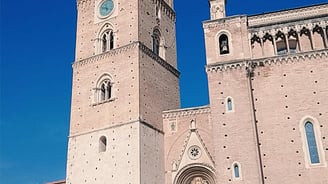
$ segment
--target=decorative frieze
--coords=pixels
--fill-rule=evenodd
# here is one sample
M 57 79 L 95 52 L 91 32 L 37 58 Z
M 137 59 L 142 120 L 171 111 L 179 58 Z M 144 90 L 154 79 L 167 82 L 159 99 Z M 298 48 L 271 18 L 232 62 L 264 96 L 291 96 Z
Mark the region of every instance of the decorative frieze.
M 167 111 L 164 111 L 162 117 L 165 119 L 171 118 L 182 117 L 193 115 L 200 114 L 205 114 L 210 113 L 210 107 L 208 106 L 203 106 L 199 107 L 191 108 L 179 109 Z
M 109 57 L 119 54 L 123 52 L 126 52 L 136 47 L 139 43 L 140 42 L 133 42 L 133 43 L 108 51 L 101 54 L 97 55 L 84 59 L 77 61 L 76 60 L 73 64 L 73 68 L 80 67 L 82 67 L 89 64 L 94 63 L 100 60 L 102 60 Z
M 137 41 L 122 47 L 117 48 L 101 54 L 77 61 L 76 60 L 73 64 L 73 68 L 80 67 L 82 67 L 102 60 L 128 51 L 138 46 L 143 53 L 144 53 L 169 71 L 177 77 L 179 77 L 180 73 L 179 71 L 160 57 L 157 55 L 150 49 L 142 43 Z
M 298 20 L 304 20 L 316 17 L 317 18 L 328 15 L 328 4 L 325 4 L 321 5 L 302 8 L 288 10 L 265 14 L 256 15 L 248 17 L 248 23 L 249 27 L 256 27 L 266 25 L 279 23 L 284 22 L 290 22 Z
M 291 54 L 280 56 L 271 57 L 255 59 L 256 60 L 242 60 L 234 62 L 224 63 L 218 63 L 209 65 L 206 67 L 206 71 L 209 72 L 218 72 L 225 71 L 231 69 L 239 69 L 248 67 L 250 62 L 256 65 L 257 66 L 262 66 L 281 63 L 293 63 L 306 60 L 309 61 L 315 61 L 310 59 L 324 58 L 328 58 L 328 49 L 322 49 L 324 50 L 306 52 L 302 53 Z

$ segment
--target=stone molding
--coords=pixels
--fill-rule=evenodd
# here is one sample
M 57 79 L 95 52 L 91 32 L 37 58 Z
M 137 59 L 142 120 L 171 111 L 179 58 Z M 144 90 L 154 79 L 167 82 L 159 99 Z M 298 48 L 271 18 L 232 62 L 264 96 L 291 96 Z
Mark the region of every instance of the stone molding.
M 182 146 L 182 150 L 180 154 L 179 155 L 179 160 L 178 158 L 177 163 L 178 167 L 176 168 L 180 168 L 181 162 L 183 158 L 184 154 L 187 150 L 188 149 L 187 146 L 189 142 L 191 136 L 193 132 L 195 133 L 206 153 L 209 157 L 213 164 L 215 165 L 215 162 L 213 158 L 205 144 L 199 133 L 196 128 L 196 130 L 189 130 L 189 132 L 184 142 L 184 145 Z M 208 167 L 213 168 L 214 172 L 215 170 L 215 169 L 209 165 L 207 164 L 206 164 Z M 182 170 L 181 168 L 180 170 Z
M 88 58 L 73 62 L 73 68 L 83 67 L 92 63 L 98 62 L 100 60 L 119 54 L 123 52 L 126 52 L 134 48 L 139 47 L 140 50 L 169 71 L 177 77 L 179 77 L 180 73 L 180 72 L 171 65 L 168 63 L 163 59 L 157 55 L 150 49 L 142 43 L 138 41 L 132 43 L 122 47 L 116 48 L 112 50 L 93 56 Z
M 328 21 L 327 19 L 328 15 L 327 13 L 326 17 L 318 18 L 315 21 L 311 20 L 301 20 L 297 22 L 287 23 L 277 24 L 268 26 L 260 27 L 256 27 L 250 28 L 248 29 L 249 33 L 249 38 L 251 38 L 255 35 L 259 35 L 257 36 L 262 37 L 266 34 L 274 35 L 278 33 L 279 31 L 283 33 L 288 34 L 289 31 L 292 30 L 299 32 L 304 28 L 306 28 L 312 31 L 316 27 L 314 26 L 318 26 L 322 28 L 322 29 L 326 29 L 327 24 L 328 26 Z
M 262 66 L 276 64 L 281 63 L 279 64 L 288 63 L 293 63 L 297 62 L 304 61 L 307 59 L 312 59 L 321 58 L 325 57 L 328 58 L 328 49 L 322 49 L 324 50 L 306 52 L 302 53 L 292 54 L 282 56 L 278 56 L 266 58 L 262 58 L 251 60 L 243 60 L 231 62 L 221 63 L 217 63 L 209 65 L 206 66 L 206 71 L 208 72 L 212 72 L 225 71 L 231 69 L 240 69 L 248 67 L 251 63 L 256 66 Z
M 238 23 L 246 23 L 247 19 L 248 18 L 244 15 L 238 15 L 234 16 L 218 19 L 208 21 L 204 21 L 203 24 L 203 28 L 205 29 L 222 28 L 222 26 L 226 27 L 230 27 L 228 26 Z
M 133 43 L 117 48 L 113 49 L 103 53 L 97 55 L 91 56 L 91 57 L 76 61 L 73 64 L 73 68 L 82 67 L 89 64 L 94 63 L 105 58 L 107 58 L 114 55 L 120 54 L 120 53 L 128 51 L 134 48 L 138 45 L 138 42 L 133 42 Z
M 150 49 L 145 45 L 143 43 L 139 42 L 138 41 L 139 47 L 143 52 L 144 53 L 154 60 L 155 61 L 165 68 L 177 77 L 181 76 L 180 75 L 180 72 L 178 70 L 168 63 L 166 61 L 156 54 Z
M 180 117 L 190 116 L 191 115 L 202 114 L 206 114 L 210 113 L 210 109 L 209 105 L 207 105 L 205 106 L 195 107 L 182 109 L 178 109 L 174 110 L 164 111 L 162 116 L 163 118 L 164 119 Z
M 101 130 L 113 129 L 119 127 L 125 126 L 130 124 L 139 123 L 144 125 L 162 134 L 164 134 L 165 133 L 161 130 L 144 121 L 140 118 L 137 120 L 131 121 L 123 123 L 122 122 L 118 124 L 113 125 L 109 125 L 101 128 L 88 131 L 80 132 L 81 133 L 70 134 L 68 138 L 72 138 L 88 134 L 100 131 Z
M 249 27 L 266 25 L 269 24 L 273 24 L 283 22 L 289 22 L 297 20 L 302 20 L 311 18 L 316 17 L 327 16 L 328 14 L 328 4 L 323 4 L 321 5 L 313 6 L 301 8 L 286 10 L 287 11 L 282 11 L 270 13 L 251 16 L 248 17 L 248 23 Z

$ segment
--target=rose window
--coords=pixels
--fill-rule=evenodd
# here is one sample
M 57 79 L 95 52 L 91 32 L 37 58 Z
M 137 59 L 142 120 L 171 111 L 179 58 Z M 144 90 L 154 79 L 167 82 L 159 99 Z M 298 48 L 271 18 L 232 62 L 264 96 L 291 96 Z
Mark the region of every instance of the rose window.
M 198 159 L 200 157 L 201 153 L 201 151 L 199 147 L 195 145 L 193 146 L 191 146 L 188 151 L 189 155 L 190 158 L 193 159 Z

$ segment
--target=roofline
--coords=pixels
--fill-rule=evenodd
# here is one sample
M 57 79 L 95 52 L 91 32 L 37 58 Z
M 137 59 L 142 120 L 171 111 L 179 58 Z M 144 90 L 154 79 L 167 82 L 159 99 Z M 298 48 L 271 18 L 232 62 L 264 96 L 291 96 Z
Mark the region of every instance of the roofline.
M 321 3 L 319 4 L 315 4 L 303 6 L 292 8 L 283 9 L 272 11 L 262 13 L 247 15 L 247 17 L 252 17 L 264 15 L 270 14 L 279 13 L 286 11 L 296 10 L 303 9 L 307 8 L 320 6 L 324 5 L 328 5 L 328 3 Z

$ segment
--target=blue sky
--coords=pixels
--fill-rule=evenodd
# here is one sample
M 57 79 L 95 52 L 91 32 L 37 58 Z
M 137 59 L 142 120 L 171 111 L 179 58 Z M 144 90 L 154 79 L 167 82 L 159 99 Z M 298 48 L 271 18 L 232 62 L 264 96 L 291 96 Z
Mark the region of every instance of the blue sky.
M 75 0 L 22 0 L 18 1 L 8 0 L 0 0 L 0 7 L 0 90 L 0 184 L 40 184 L 49 181 L 65 179 L 67 141 L 69 122 L 72 71 L 71 64 L 74 60 L 76 17 Z M 209 18 L 208 0 L 197 1 L 175 0 L 175 9 L 177 13 L 177 38 L 179 71 L 181 71 L 181 99 L 182 107 L 204 105 L 208 103 L 205 64 L 204 42 L 201 22 Z M 227 0 L 227 15 L 244 14 L 254 14 L 314 4 L 328 3 L 324 0 L 255 0 L 251 1 L 239 0 Z

